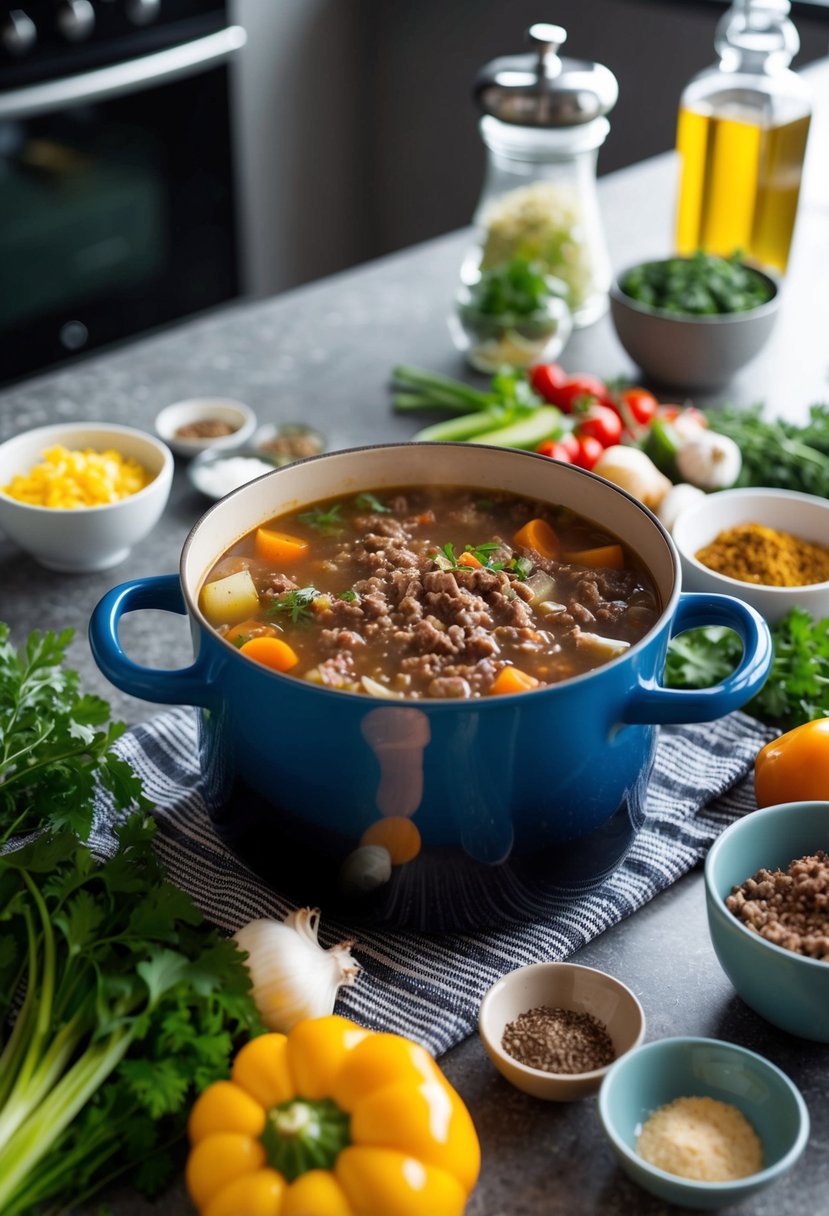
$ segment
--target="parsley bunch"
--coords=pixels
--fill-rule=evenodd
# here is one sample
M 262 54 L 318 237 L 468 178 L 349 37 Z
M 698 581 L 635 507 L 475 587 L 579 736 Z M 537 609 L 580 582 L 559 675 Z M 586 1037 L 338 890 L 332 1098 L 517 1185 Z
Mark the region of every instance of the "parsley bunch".
M 168 1149 L 184 1132 L 188 1108 L 198 1091 L 226 1074 L 235 1035 L 260 1028 L 242 955 L 233 943 L 207 928 L 188 896 L 167 882 L 152 847 L 154 823 L 137 811 L 116 829 L 117 851 L 101 864 L 70 832 L 46 833 L 22 848 L 0 855 L 0 1043 L 0 1211 L 6 1216 L 22 1216 L 84 1200 L 125 1171 L 139 1188 L 153 1194 L 166 1182 L 172 1165 Z
M 62 665 L 73 631 L 31 633 L 19 653 L 10 642 L 8 625 L 0 622 L 0 846 L 16 833 L 46 827 L 69 830 L 84 839 L 88 836 L 92 821 L 96 780 L 111 793 L 117 809 L 143 805 L 139 780 L 129 765 L 112 751 L 113 742 L 126 730 L 124 724 L 110 722 L 110 708 L 102 698 L 80 693 L 78 674 Z
M 815 622 L 805 609 L 795 608 L 771 628 L 774 654 L 771 671 L 762 689 L 744 708 L 747 713 L 784 731 L 829 714 L 829 618 Z M 665 682 L 668 687 L 687 688 L 704 688 L 719 682 L 733 671 L 741 655 L 741 643 L 733 631 L 718 625 L 690 630 L 671 640 L 666 661 Z
M 806 492 L 822 497 L 829 497 L 829 405 L 815 404 L 810 407 L 809 422 L 803 427 L 780 419 L 765 419 L 761 404 L 750 407 L 725 406 L 710 410 L 708 414 L 711 428 L 732 438 L 740 447 L 742 458 L 742 470 L 737 484 L 774 487 Z

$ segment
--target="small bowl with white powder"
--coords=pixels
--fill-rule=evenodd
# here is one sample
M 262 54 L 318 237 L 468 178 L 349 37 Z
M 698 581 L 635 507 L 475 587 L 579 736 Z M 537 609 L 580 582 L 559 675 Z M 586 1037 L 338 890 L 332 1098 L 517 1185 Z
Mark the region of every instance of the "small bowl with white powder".
M 789 1078 L 766 1058 L 729 1042 L 703 1038 L 677 1037 L 654 1041 L 626 1054 L 610 1067 L 599 1090 L 598 1110 L 601 1123 L 622 1168 L 638 1184 L 667 1203 L 711 1211 L 738 1202 L 772 1182 L 792 1168 L 804 1150 L 809 1136 L 809 1116 L 804 1100 Z
M 279 467 L 280 461 L 271 454 L 248 447 L 228 451 L 205 452 L 196 457 L 187 468 L 187 475 L 194 487 L 207 497 L 216 500 L 254 479 Z

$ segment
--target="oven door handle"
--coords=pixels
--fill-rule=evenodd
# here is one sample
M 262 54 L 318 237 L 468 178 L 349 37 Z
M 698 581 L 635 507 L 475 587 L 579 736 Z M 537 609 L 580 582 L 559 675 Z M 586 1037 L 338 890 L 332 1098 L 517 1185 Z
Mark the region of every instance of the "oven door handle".
M 241 26 L 231 25 L 215 33 L 145 56 L 77 75 L 26 87 L 0 95 L 0 120 L 17 120 L 52 112 L 74 105 L 91 103 L 142 90 L 148 86 L 171 81 L 201 72 L 229 58 L 246 44 L 247 34 Z

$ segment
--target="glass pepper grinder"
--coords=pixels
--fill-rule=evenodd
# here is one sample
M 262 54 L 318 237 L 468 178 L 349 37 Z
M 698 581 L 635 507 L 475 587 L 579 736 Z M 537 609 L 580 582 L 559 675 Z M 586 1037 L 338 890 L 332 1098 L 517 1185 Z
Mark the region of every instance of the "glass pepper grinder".
M 611 127 L 606 116 L 617 100 L 618 86 L 614 75 L 601 64 L 559 56 L 567 32 L 557 25 L 535 24 L 528 31 L 531 52 L 497 59 L 482 67 L 474 85 L 474 96 L 481 111 L 480 132 L 487 151 L 486 178 L 473 220 L 477 236 L 462 265 L 456 315 L 461 323 L 475 317 L 495 316 L 498 298 L 519 301 L 522 293 L 532 301 L 539 277 L 548 279 L 549 306 L 561 316 L 561 302 L 565 301 L 574 327 L 588 326 L 606 311 L 611 271 L 596 190 L 596 157 Z M 559 350 L 569 334 L 570 324 L 562 319 L 559 331 Z M 466 341 L 472 344 L 474 337 L 467 323 Z M 474 346 L 470 345 L 467 354 L 473 364 Z
M 795 222 L 811 112 L 808 84 L 788 67 L 799 48 L 799 36 L 789 16 L 790 0 L 734 0 L 716 27 L 715 44 L 720 62 L 696 75 L 682 92 L 676 141 L 681 163 L 676 240 L 677 253 L 690 255 L 698 249 L 723 256 L 738 254 L 772 271 L 785 272 Z

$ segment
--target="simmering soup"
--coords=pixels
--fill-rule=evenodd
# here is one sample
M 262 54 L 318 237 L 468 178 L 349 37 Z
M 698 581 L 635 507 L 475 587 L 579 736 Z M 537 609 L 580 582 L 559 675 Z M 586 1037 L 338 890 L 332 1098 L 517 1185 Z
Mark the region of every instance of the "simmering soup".
M 635 555 L 618 538 L 567 508 L 538 503 L 512 493 L 428 486 L 369 492 L 327 500 L 275 519 L 249 533 L 214 565 L 201 591 L 200 607 L 209 624 L 250 659 L 325 687 L 387 698 L 470 698 L 529 690 L 564 680 L 612 660 L 645 635 L 659 618 L 660 606 L 654 583 Z

